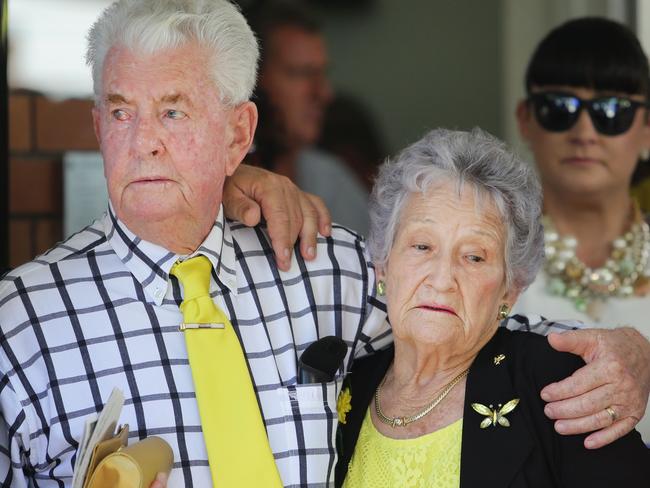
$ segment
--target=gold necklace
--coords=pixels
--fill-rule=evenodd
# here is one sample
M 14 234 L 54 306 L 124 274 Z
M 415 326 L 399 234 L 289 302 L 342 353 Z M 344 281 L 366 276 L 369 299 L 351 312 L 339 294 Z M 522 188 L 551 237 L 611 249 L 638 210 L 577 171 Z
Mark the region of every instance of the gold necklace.
M 577 241 L 574 236 L 560 236 L 549 217 L 544 216 L 546 258 L 544 269 L 549 278 L 547 282 L 547 292 L 553 295 L 564 297 L 572 301 L 576 309 L 593 317 L 598 315 L 599 304 L 604 303 L 609 297 L 619 297 L 623 298 L 647 293 L 648 276 L 650 276 L 650 229 L 639 208 L 635 203 L 633 222 L 629 230 L 623 235 L 614 240 L 612 253 L 603 266 L 593 269 L 584 264 L 576 255 Z
M 383 423 L 390 425 L 393 427 L 405 427 L 411 423 L 416 421 L 422 418 L 432 411 L 449 393 L 468 373 L 469 369 L 468 368 L 455 377 L 446 385 L 438 396 L 421 411 L 418 413 L 410 416 L 396 417 L 391 417 L 387 416 L 382 412 L 380 404 L 380 391 L 386 380 L 386 375 L 380 384 L 377 388 L 375 394 L 375 408 L 377 416 Z

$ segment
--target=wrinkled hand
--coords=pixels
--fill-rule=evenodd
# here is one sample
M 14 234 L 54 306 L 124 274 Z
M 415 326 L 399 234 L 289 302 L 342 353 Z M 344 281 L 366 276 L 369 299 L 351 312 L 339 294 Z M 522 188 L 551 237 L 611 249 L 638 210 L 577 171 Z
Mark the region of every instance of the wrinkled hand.
M 626 327 L 612 330 L 598 329 L 588 329 L 550 334 L 548 338 L 552 347 L 559 351 L 569 352 L 581 356 L 587 364 L 568 378 L 546 386 L 541 393 L 542 399 L 548 402 L 544 413 L 551 419 L 556 419 L 555 428 L 558 433 L 567 435 L 597 431 L 586 437 L 584 444 L 586 448 L 595 449 L 608 444 L 630 432 L 644 414 L 650 391 L 650 343 L 635 329 Z M 606 410 L 610 406 L 617 415 L 613 422 L 610 415 Z
M 331 229 L 331 217 L 324 203 L 319 197 L 302 191 L 289 179 L 266 170 L 248 165 L 240 165 L 236 172 L 226 180 L 223 193 L 223 203 L 227 217 L 241 222 L 248 226 L 257 225 L 263 216 L 267 223 L 268 230 L 278 267 L 285 271 L 289 269 L 291 260 L 291 251 L 296 240 L 300 236 L 300 253 L 306 260 L 315 258 L 317 233 L 329 236 Z
M 160 472 L 159 472 L 156 477 L 156 478 L 152 483 L 149 488 L 166 488 L 167 486 L 168 475 L 166 473 Z

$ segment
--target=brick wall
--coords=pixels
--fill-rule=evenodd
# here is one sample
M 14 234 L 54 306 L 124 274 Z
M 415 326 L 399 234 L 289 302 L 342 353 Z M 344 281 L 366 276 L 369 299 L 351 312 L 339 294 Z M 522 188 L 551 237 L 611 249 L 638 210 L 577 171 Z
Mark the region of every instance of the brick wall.
M 98 150 L 93 130 L 91 114 L 92 100 L 80 100 L 51 101 L 39 94 L 25 91 L 15 91 L 10 94 L 9 103 L 10 201 L 9 243 L 10 266 L 14 267 L 27 261 L 51 247 L 62 238 L 63 219 L 62 159 L 65 152 L 71 150 Z

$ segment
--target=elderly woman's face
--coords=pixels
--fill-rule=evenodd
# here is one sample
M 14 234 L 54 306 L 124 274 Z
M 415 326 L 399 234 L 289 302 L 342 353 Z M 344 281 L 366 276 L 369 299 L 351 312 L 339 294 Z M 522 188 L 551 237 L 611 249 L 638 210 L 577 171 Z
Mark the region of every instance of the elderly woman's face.
M 505 227 L 491 199 L 484 198 L 476 204 L 473 188 L 466 185 L 460 196 L 452 184 L 445 184 L 425 194 L 413 194 L 405 204 L 393 246 L 385 268 L 378 270 L 378 276 L 385 280 L 388 311 L 395 338 L 434 346 L 445 345 L 462 352 L 478 351 L 492 335 L 498 324 L 498 309 L 503 302 L 511 306 L 515 298 L 507 293 L 504 258 L 505 240 Z

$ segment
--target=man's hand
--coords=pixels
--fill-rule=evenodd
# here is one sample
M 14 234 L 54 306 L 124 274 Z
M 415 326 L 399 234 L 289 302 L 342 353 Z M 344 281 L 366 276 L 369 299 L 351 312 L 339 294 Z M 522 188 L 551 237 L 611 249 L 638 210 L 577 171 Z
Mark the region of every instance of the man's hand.
M 318 232 L 329 237 L 331 229 L 331 217 L 324 203 L 319 197 L 302 191 L 289 179 L 263 169 L 246 165 L 240 165 L 236 172 L 226 180 L 223 193 L 223 203 L 227 217 L 241 222 L 248 226 L 258 225 L 262 216 L 266 221 L 278 267 L 285 271 L 289 269 L 291 260 L 291 251 L 298 237 L 300 237 L 300 252 L 305 259 L 310 260 L 316 256 L 316 240 Z
M 555 428 L 558 433 L 567 435 L 597 431 L 587 437 L 584 443 L 586 448 L 595 449 L 608 444 L 630 432 L 644 414 L 650 391 L 650 343 L 635 329 L 626 327 L 612 330 L 598 329 L 587 329 L 549 335 L 548 340 L 553 348 L 581 356 L 587 364 L 565 380 L 546 386 L 541 393 L 542 399 L 548 402 L 544 413 L 551 419 L 556 419 Z M 615 415 L 607 411 L 608 406 Z

